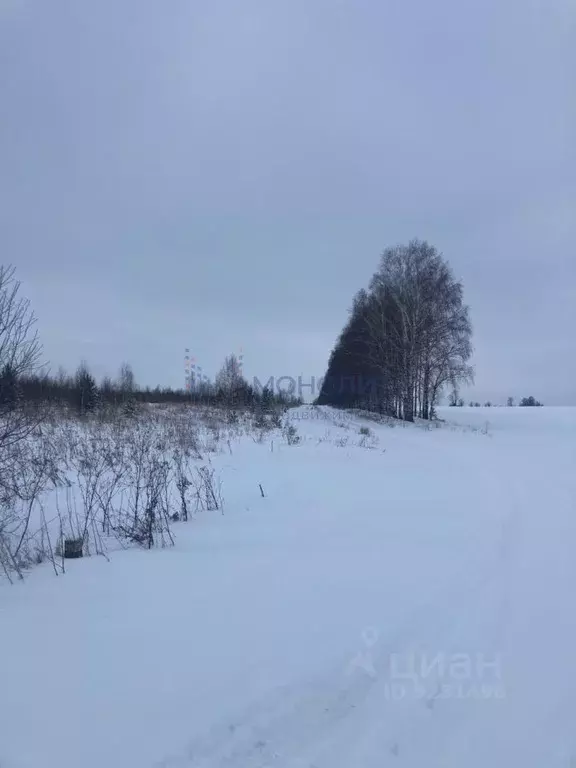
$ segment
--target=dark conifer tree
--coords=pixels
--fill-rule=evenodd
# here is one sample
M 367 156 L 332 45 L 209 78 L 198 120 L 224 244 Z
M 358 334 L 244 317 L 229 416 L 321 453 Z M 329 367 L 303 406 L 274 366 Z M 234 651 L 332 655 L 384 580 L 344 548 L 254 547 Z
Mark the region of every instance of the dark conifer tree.
M 21 398 L 22 393 L 21 388 L 15 368 L 10 363 L 6 363 L 0 372 L 0 410 L 14 410 Z
M 99 400 L 99 395 L 96 382 L 84 361 L 77 370 L 75 380 L 75 404 L 78 411 L 81 415 L 91 412 L 96 408 Z

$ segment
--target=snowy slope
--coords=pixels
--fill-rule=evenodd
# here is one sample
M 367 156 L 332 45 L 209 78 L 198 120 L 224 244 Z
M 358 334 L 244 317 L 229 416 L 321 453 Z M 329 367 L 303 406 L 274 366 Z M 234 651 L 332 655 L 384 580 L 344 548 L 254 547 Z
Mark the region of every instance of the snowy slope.
M 302 409 L 290 414 L 304 440 L 291 447 L 276 436 L 259 445 L 247 437 L 219 458 L 226 509 L 178 526 L 176 549 L 115 552 L 109 561 L 93 558 L 71 563 L 67 575 L 57 578 L 47 566 L 36 568 L 23 584 L 0 587 L 0 767 L 7 768 L 202 768 L 261 766 L 335 768 L 396 766 L 406 768 L 556 767 L 576 765 L 576 629 L 572 593 L 576 580 L 576 409 L 446 409 L 440 414 L 451 422 L 439 428 L 391 427 L 325 409 Z M 368 425 L 375 438 L 359 435 L 362 425 Z

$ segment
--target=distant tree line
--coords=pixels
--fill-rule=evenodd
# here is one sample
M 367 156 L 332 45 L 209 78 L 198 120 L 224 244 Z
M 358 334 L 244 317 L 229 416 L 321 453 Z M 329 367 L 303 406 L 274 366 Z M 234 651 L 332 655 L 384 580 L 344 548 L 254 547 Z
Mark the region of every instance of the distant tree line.
M 107 376 L 98 384 L 87 363 L 82 361 L 73 375 L 61 368 L 53 375 L 41 363 L 42 348 L 36 327 L 37 322 L 28 299 L 19 296 L 20 282 L 16 280 L 14 267 L 0 267 L 0 415 L 4 420 L 0 426 L 0 444 L 14 444 L 15 435 L 23 438 L 39 419 L 29 417 L 33 410 L 39 418 L 42 405 L 49 404 L 63 406 L 81 415 L 90 413 L 101 407 L 120 406 L 129 414 L 140 403 L 184 403 L 215 406 L 263 408 L 298 404 L 302 401 L 286 393 L 251 386 L 243 377 L 238 359 L 233 355 L 228 357 L 214 382 L 204 381 L 189 390 L 158 386 L 154 388 L 137 386 L 131 365 L 123 363 L 115 380 Z
M 270 389 L 250 385 L 242 376 L 240 363 L 234 355 L 227 357 L 214 382 L 204 381 L 187 390 L 168 387 L 138 387 L 134 373 L 129 363 L 123 363 L 116 379 L 107 376 L 98 384 L 86 361 L 82 361 L 73 375 L 60 368 L 56 374 L 49 373 L 41 362 L 42 349 L 36 328 L 37 321 L 28 299 L 19 296 L 20 282 L 16 280 L 14 267 L 0 267 L 0 416 L 12 415 L 8 423 L 12 426 L 0 434 L 0 445 L 7 434 L 6 441 L 14 432 L 14 424 L 18 426 L 19 433 L 25 434 L 31 419 L 24 419 L 24 415 L 34 411 L 39 415 L 43 404 L 63 406 L 81 415 L 88 414 L 102 407 L 120 406 L 128 413 L 142 403 L 184 403 L 232 408 L 270 408 L 300 404 L 301 400 L 283 392 L 274 392 Z
M 542 403 L 537 400 L 532 396 L 528 396 L 530 397 L 525 397 L 520 400 L 519 405 L 521 407 L 542 407 L 544 403 Z M 515 404 L 515 399 L 512 397 L 508 397 L 507 402 L 507 407 L 513 407 Z
M 473 369 L 468 363 L 472 353 L 472 330 L 468 307 L 463 302 L 463 285 L 455 278 L 449 265 L 439 252 L 425 241 L 413 240 L 409 244 L 386 249 L 381 257 L 379 268 L 373 276 L 367 290 L 362 290 L 355 296 L 349 318 L 330 356 L 327 373 L 317 402 L 346 408 L 355 407 L 376 411 L 411 422 L 417 416 L 428 420 L 434 415 L 434 410 L 445 387 L 450 386 L 456 392 L 459 385 L 473 381 Z
M 362 290 L 355 296 L 349 318 L 333 349 L 317 402 L 336 406 L 365 408 L 410 421 L 416 417 L 431 418 L 444 388 L 451 387 L 450 405 L 462 406 L 465 402 L 458 395 L 459 385 L 473 381 L 473 368 L 467 363 L 472 353 L 472 330 L 468 307 L 464 304 L 462 283 L 456 280 L 449 265 L 437 250 L 424 241 L 412 240 L 409 245 L 385 249 L 367 290 Z M 19 296 L 20 283 L 14 278 L 14 267 L 0 267 L 0 415 L 20 412 L 45 403 L 62 405 L 82 415 L 106 406 L 120 406 L 128 413 L 141 403 L 187 403 L 212 406 L 268 408 L 297 405 L 302 400 L 286 392 L 251 385 L 243 378 L 239 361 L 234 355 L 227 357 L 214 382 L 200 382 L 190 389 L 165 387 L 139 387 L 129 363 L 123 363 L 116 379 L 105 377 L 99 384 L 84 360 L 73 375 L 61 369 L 55 374 L 46 371 L 40 361 L 42 350 L 36 329 L 36 320 L 28 300 Z M 14 434 L 25 434 L 29 423 L 16 414 L 0 436 L 0 444 Z M 542 406 L 533 396 L 520 400 L 520 406 Z
M 524 397 L 519 403 L 519 407 L 543 406 L 543 404 L 531 396 L 529 397 Z M 454 407 L 464 407 L 464 400 L 458 397 L 457 392 L 452 392 L 449 399 L 449 406 Z M 515 401 L 513 397 L 507 397 L 507 407 L 514 407 Z M 469 401 L 469 407 L 481 407 L 481 403 L 477 401 Z M 493 403 L 490 401 L 486 401 L 483 407 L 492 407 Z
M 532 396 L 527 397 L 523 397 L 519 404 L 522 407 L 540 407 L 544 405 Z
M 98 383 L 84 360 L 71 376 L 61 368 L 55 376 L 49 373 L 29 372 L 18 376 L 10 366 L 5 365 L 0 371 L 0 409 L 6 410 L 27 404 L 31 405 L 44 403 L 65 406 L 83 416 L 101 407 L 117 406 L 129 413 L 140 404 L 178 403 L 239 408 L 250 408 L 264 406 L 289 406 L 298 404 L 302 401 L 283 392 L 274 392 L 270 389 L 253 387 L 242 376 L 237 358 L 232 354 L 226 360 L 214 383 L 206 381 L 198 384 L 189 390 L 158 386 L 154 388 L 137 386 L 131 365 L 123 363 L 117 378 L 105 377 Z

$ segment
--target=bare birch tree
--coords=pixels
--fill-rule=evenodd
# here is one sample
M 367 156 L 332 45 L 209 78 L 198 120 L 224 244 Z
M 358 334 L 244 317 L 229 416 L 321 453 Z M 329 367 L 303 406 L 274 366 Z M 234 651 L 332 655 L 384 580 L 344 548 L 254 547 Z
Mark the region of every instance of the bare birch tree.
M 444 386 L 471 381 L 474 370 L 466 363 L 472 354 L 471 337 L 472 331 L 468 308 L 463 302 L 463 290 L 447 263 L 434 247 L 425 242 L 415 240 L 406 245 L 387 249 L 382 255 L 379 268 L 371 280 L 369 291 L 358 294 L 350 320 L 331 357 L 327 380 L 334 376 L 331 367 L 347 368 L 353 372 L 376 372 L 378 384 L 376 388 L 377 408 L 412 422 L 415 417 L 430 418 Z M 329 393 L 325 392 L 323 402 L 330 402 Z

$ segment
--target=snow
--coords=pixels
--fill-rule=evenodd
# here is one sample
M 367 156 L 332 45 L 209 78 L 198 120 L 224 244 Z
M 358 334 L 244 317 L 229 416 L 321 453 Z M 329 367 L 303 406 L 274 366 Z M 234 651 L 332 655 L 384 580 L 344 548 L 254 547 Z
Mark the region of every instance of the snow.
M 277 432 L 260 444 L 245 436 L 214 460 L 223 482 L 224 512 L 205 512 L 192 522 L 177 524 L 175 548 L 149 551 L 131 550 L 70 562 L 66 575 L 57 577 L 48 565 L 36 567 L 22 584 L 0 586 L 0 767 L 7 768 L 200 768 L 270 766 L 281 768 L 401 768 L 569 767 L 576 765 L 576 625 L 572 594 L 576 579 L 576 409 L 538 408 L 445 408 L 440 415 L 447 423 L 430 429 L 422 425 L 392 427 L 328 409 L 292 411 L 291 418 L 303 441 L 289 446 Z M 361 436 L 359 427 L 368 425 L 374 437 Z

